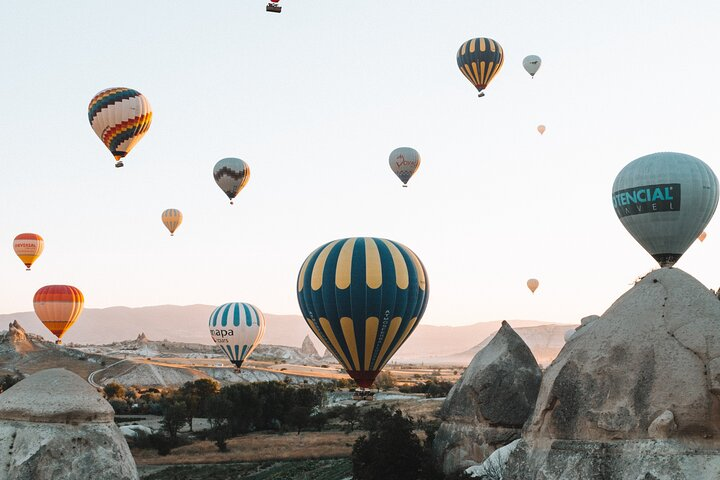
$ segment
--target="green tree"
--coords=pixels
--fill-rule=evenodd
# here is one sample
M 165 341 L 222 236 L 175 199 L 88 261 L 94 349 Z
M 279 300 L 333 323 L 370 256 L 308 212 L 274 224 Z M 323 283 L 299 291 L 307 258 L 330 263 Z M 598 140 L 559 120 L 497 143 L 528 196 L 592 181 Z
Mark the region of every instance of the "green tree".
M 105 386 L 103 390 L 105 394 L 108 399 L 116 398 L 120 399 L 125 396 L 125 388 L 123 385 L 113 382 Z
M 298 405 L 291 408 L 287 416 L 286 423 L 293 426 L 297 429 L 297 434 L 299 435 L 302 429 L 306 427 L 310 422 L 310 416 L 311 410 L 307 407 Z
M 4 375 L 0 381 L 0 393 L 1 393 L 8 389 L 23 379 L 20 376 Z
M 360 413 L 358 407 L 354 404 L 345 407 L 340 413 L 339 418 L 343 421 L 347 423 L 347 431 L 352 432 L 354 429 L 355 425 L 360 419 Z
M 374 382 L 375 388 L 386 391 L 391 388 L 393 388 L 397 385 L 394 377 L 391 372 L 387 371 L 382 371 L 376 378 Z
M 415 433 L 412 419 L 404 416 L 400 409 L 392 413 L 387 409 L 376 409 L 376 418 L 373 424 L 375 428 L 369 431 L 367 436 L 361 436 L 354 445 L 352 454 L 353 470 L 353 479 L 358 480 L 373 480 L 382 478 L 384 480 L 438 480 L 442 478 L 432 462 L 428 460 L 428 447 L 423 445 Z
M 176 401 L 170 401 L 165 404 L 163 411 L 163 418 L 161 422 L 161 427 L 163 431 L 167 433 L 171 441 L 175 444 L 178 438 L 178 432 L 187 422 L 188 415 L 187 410 L 187 406 L 184 402 Z
M 193 431 L 192 422 L 195 417 L 205 414 L 205 409 L 207 400 L 217 395 L 220 390 L 220 386 L 217 381 L 210 379 L 201 379 L 191 382 L 186 382 L 178 391 L 178 396 L 179 400 L 184 401 L 187 406 L 188 418 L 187 420 L 190 427 L 190 431 Z

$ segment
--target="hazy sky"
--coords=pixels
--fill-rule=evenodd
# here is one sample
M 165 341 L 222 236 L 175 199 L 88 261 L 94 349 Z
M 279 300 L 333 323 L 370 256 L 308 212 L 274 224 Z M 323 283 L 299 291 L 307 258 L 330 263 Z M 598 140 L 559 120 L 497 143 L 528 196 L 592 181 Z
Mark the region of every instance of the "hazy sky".
M 131 306 L 249 301 L 269 313 L 299 313 L 295 291 L 296 274 L 307 255 L 326 240 L 363 235 L 391 238 L 412 248 L 426 265 L 432 290 L 424 323 L 454 325 L 500 319 L 533 319 L 574 323 L 585 315 L 602 313 L 634 280 L 657 265 L 623 228 L 612 209 L 611 188 L 615 176 L 628 161 L 652 152 L 670 150 L 696 155 L 720 173 L 717 138 L 720 121 L 719 69 L 716 57 L 720 2 L 632 1 L 375 1 L 283 0 L 283 14 L 266 14 L 263 0 L 197 2 L 161 1 L 3 1 L 0 19 L 0 98 L 4 120 L 0 135 L 0 272 L 0 313 L 31 310 L 34 291 L 48 283 L 77 285 L 86 295 L 86 307 Z M 98 90 L 118 86 L 136 88 L 149 99 L 154 111 L 151 129 L 119 169 L 88 123 L 86 106 Z M 455 54 L 462 41 L 479 36 L 489 36 L 504 46 L 505 64 L 481 100 L 456 66 Z M 677 265 L 714 289 L 720 285 L 720 231 L 711 221 L 706 242 L 694 245 Z M 210 174 L 215 161 L 227 156 L 241 157 L 251 166 L 251 180 L 232 208 Z M 412 146 L 422 154 L 422 165 L 406 190 L 388 168 L 388 153 L 398 146 Z M 46 249 L 29 274 L 11 249 L 14 236 L 25 231 L 42 234 Z M 185 221 L 172 239 L 159 219 L 164 208 L 180 208 Z M 527 54 L 540 54 L 544 63 L 533 81 L 521 66 Z M 540 289 L 532 296 L 524 285 L 529 276 L 541 279 Z M 540 122 L 548 127 L 543 137 L 535 129 Z

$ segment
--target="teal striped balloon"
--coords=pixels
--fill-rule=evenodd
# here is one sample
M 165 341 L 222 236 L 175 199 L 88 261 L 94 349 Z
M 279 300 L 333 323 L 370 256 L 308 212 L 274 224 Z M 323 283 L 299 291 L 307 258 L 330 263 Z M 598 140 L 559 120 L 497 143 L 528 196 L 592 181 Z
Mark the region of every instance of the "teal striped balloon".
M 260 342 L 265 332 L 265 319 L 261 311 L 256 307 L 247 303 L 235 302 L 221 305 L 214 310 L 209 319 L 209 327 L 211 336 L 214 341 L 228 357 L 233 364 L 240 368 L 243 362 L 252 352 Z
M 417 326 L 426 308 L 428 300 L 428 281 L 424 266 L 415 254 L 402 244 L 386 239 L 363 237 L 337 240 L 326 244 L 317 249 L 305 260 L 298 277 L 297 293 L 299 305 L 306 321 L 315 334 L 361 387 L 369 388 L 377 375 Z

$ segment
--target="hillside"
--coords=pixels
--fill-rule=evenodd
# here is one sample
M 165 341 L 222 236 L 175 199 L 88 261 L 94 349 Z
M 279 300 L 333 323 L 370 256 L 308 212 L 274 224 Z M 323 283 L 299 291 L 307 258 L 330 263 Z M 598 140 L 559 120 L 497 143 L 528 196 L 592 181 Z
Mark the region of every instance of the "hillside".
M 140 332 L 144 332 L 149 338 L 182 343 L 212 345 L 207 329 L 207 320 L 214 307 L 209 305 L 199 305 L 179 306 L 165 305 L 139 308 L 115 307 L 100 309 L 85 309 L 77 323 L 69 330 L 64 339 L 66 343 L 104 345 L 130 338 Z M 499 329 L 502 320 L 497 320 L 456 327 L 420 324 L 396 355 L 395 360 L 414 362 L 430 356 L 446 356 L 456 354 L 472 348 Z M 308 334 L 317 352 L 324 352 L 325 348 L 311 332 L 301 315 L 283 315 L 265 314 L 267 325 L 263 344 L 300 347 Z M 49 333 L 32 312 L 0 315 L 0 325 L 17 320 L 30 332 L 49 337 Z M 509 320 L 510 325 L 515 329 L 549 324 L 545 322 L 527 320 Z

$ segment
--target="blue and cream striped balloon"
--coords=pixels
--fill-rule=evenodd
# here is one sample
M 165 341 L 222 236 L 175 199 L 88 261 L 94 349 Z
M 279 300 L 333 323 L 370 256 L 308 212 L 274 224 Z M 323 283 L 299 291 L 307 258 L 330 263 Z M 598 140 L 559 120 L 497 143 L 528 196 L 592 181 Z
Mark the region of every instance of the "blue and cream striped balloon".
M 479 93 L 480 97 L 484 96 L 483 91 L 502 67 L 504 60 L 504 55 L 503 50 L 499 43 L 489 38 L 480 37 L 468 40 L 461 45 L 456 56 L 457 64 L 460 70 L 463 74 L 475 87 Z
M 302 266 L 298 278 L 297 292 L 299 305 L 306 321 L 315 334 L 361 387 L 369 388 L 380 371 L 418 325 L 427 305 L 429 293 L 427 275 L 422 263 L 412 251 L 403 245 L 393 241 L 379 238 L 360 237 L 342 239 L 325 244 L 311 253 Z
M 210 334 L 214 341 L 239 369 L 243 362 L 252 352 L 260 342 L 264 334 L 265 328 L 265 320 L 261 311 L 256 307 L 248 303 L 235 302 L 224 304 L 216 308 L 211 315 L 209 321 Z

